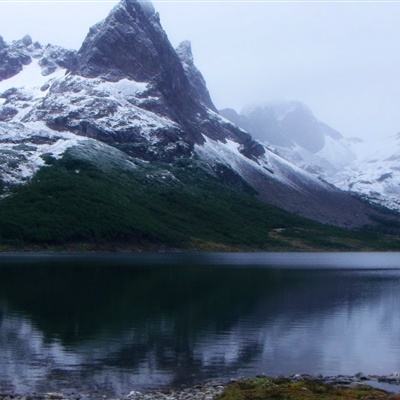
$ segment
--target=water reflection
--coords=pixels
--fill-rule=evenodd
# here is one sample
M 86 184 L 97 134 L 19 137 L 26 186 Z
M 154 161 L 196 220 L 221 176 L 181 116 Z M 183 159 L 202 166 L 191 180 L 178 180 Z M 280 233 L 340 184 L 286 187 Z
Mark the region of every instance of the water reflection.
M 78 389 L 89 392 L 101 389 L 122 395 L 136 388 L 186 383 L 212 378 L 263 373 L 274 374 L 302 372 L 330 374 L 364 372 L 389 373 L 400 369 L 400 342 L 399 291 L 400 275 L 398 271 L 293 270 L 252 268 L 217 268 L 210 266 L 173 265 L 136 267 L 117 263 L 113 265 L 83 262 L 65 263 L 48 261 L 34 266 L 27 264 L 4 266 L 0 269 L 0 388 L 20 392 Z

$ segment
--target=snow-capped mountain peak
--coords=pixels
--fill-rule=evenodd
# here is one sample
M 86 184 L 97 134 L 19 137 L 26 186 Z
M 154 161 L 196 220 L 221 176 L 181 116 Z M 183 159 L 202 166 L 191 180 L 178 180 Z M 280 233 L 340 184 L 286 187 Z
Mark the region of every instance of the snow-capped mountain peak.
M 91 28 L 79 51 L 68 51 L 56 46 L 42 46 L 26 38 L 0 48 L 0 118 L 2 122 L 0 133 L 0 156 L 3 162 L 0 175 L 4 187 L 27 181 L 44 165 L 47 152 L 55 158 L 62 157 L 65 150 L 79 144 L 82 154 L 93 154 L 89 150 L 94 144 L 110 150 L 105 152 L 112 155 L 118 149 L 118 156 L 147 162 L 175 164 L 182 160 L 196 160 L 201 168 L 214 179 L 246 182 L 262 201 L 319 221 L 344 226 L 361 226 L 372 222 L 370 215 L 376 212 L 367 205 L 321 180 L 252 138 L 250 134 L 219 114 L 213 104 L 203 77 L 195 66 L 190 46 L 186 41 L 175 51 L 168 39 L 153 8 L 135 0 L 122 0 L 103 21 Z M 322 151 L 324 138 L 335 136 L 327 134 L 321 139 L 321 132 L 325 128 L 294 104 L 287 109 L 279 111 L 278 125 L 293 127 L 295 116 L 301 115 L 307 123 L 315 123 L 319 132 L 309 132 L 304 139 L 297 130 L 290 139 L 290 145 L 300 145 L 309 152 Z

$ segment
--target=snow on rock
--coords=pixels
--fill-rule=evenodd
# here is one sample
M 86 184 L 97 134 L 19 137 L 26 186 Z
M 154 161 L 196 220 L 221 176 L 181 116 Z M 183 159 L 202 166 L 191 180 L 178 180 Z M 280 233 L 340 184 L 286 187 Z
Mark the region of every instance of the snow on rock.
M 148 82 L 138 82 L 124 78 L 116 82 L 108 82 L 106 81 L 102 82 L 98 82 L 97 88 L 100 90 L 102 89 L 108 93 L 114 95 L 114 97 L 118 98 L 123 101 L 132 96 L 136 96 L 145 92 L 148 90 L 149 86 Z
M 356 157 L 350 146 L 345 138 L 333 138 L 330 136 L 326 136 L 324 146 L 316 155 L 322 159 L 327 161 L 335 170 L 339 170 L 354 161 Z
M 289 147 L 281 146 L 272 146 L 275 152 L 294 164 L 307 171 L 321 177 L 327 181 L 331 181 L 333 176 L 340 170 L 348 165 L 356 159 L 355 153 L 353 152 L 344 139 L 334 139 L 328 136 L 326 136 L 324 145 L 322 149 L 315 153 L 314 153 L 296 143 Z
M 205 160 L 211 165 L 222 164 L 231 168 L 245 180 L 249 170 L 255 169 L 261 174 L 292 188 L 297 191 L 302 191 L 303 187 L 298 183 L 302 181 L 315 186 L 325 187 L 330 191 L 330 187 L 316 177 L 293 165 L 278 155 L 272 152 L 267 147 L 263 156 L 255 160 L 249 158 L 242 154 L 240 144 L 228 139 L 224 142 L 213 140 L 204 136 L 205 142 L 203 145 L 196 145 L 195 150 L 201 159 Z
M 33 59 L 37 61 L 41 67 L 43 75 L 48 75 L 54 72 L 59 68 L 66 69 L 73 69 L 77 61 L 76 52 L 72 50 L 68 50 L 58 46 L 51 45 L 43 46 L 37 42 L 33 42 L 31 37 L 27 35 L 21 39 L 14 41 L 10 44 L 5 43 L 3 39 L 0 42 L 0 81 L 8 79 L 20 73 L 24 67 L 32 63 Z
M 56 159 L 60 158 L 68 148 L 75 146 L 84 138 L 80 137 L 69 132 L 56 132 L 49 129 L 40 123 L 23 124 L 15 122 L 13 123 L 4 123 L 0 122 L 0 178 L 3 184 L 7 185 L 14 185 L 23 183 L 30 179 L 38 170 L 46 164 L 45 157 L 50 156 Z
M 364 158 L 355 162 L 336 175 L 335 175 L 331 182 L 343 190 L 348 190 L 356 193 L 377 204 L 382 205 L 394 210 L 400 211 L 400 169 L 399 165 L 400 159 L 400 134 L 375 142 L 368 145 L 369 151 L 364 149 L 365 154 Z
M 54 82 L 65 74 L 65 70 L 59 68 L 49 75 L 45 76 L 38 60 L 34 60 L 28 65 L 24 66 L 21 72 L 8 79 L 0 81 L 0 121 L 22 121 L 25 117 L 39 101 L 47 95 L 49 89 Z
M 39 64 L 39 60 L 33 59 L 30 64 L 24 65 L 21 71 L 17 74 L 0 82 L 0 181 L 6 186 L 20 184 L 29 180 L 41 167 L 45 165 L 44 156 L 49 155 L 58 159 L 68 148 L 75 145 L 81 139 L 70 132 L 56 132 L 51 130 L 42 122 L 22 123 L 38 102 L 46 96 L 51 85 L 65 74 L 65 70 L 57 68 L 50 74 L 44 76 L 42 68 Z
M 51 76 L 44 76 L 43 72 L 38 60 L 33 60 L 31 63 L 23 67 L 22 71 L 18 74 L 6 80 L 0 81 L 0 93 L 3 93 L 8 90 L 13 89 L 23 89 L 27 91 L 30 90 L 33 97 L 42 97 L 46 94 L 46 90 L 42 90 L 43 86 L 51 81 L 60 77 L 65 73 L 65 70 L 59 69 L 58 68 L 57 73 L 51 74 Z
M 60 129 L 70 130 L 76 133 L 106 141 L 115 139 L 121 142 L 145 140 L 149 145 L 157 143 L 163 138 L 158 133 L 171 132 L 180 132 L 180 127 L 168 118 L 146 109 L 144 105 L 158 100 L 153 93 L 148 96 L 149 84 L 145 82 L 139 82 L 129 79 L 122 79 L 116 82 L 106 81 L 100 78 L 86 78 L 76 75 L 68 74 L 67 76 L 54 82 L 48 93 L 40 102 L 36 103 L 31 112 L 26 116 L 25 121 L 44 121 L 50 126 Z

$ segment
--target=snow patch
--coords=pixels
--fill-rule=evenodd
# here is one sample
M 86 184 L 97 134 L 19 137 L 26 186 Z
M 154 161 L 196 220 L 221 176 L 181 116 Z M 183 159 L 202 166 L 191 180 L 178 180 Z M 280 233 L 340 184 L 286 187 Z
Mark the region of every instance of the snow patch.
M 73 134 L 69 132 L 55 132 L 46 127 L 41 122 L 28 124 L 12 123 L 8 124 L 0 123 L 0 176 L 3 183 L 11 185 L 20 184 L 25 182 L 31 178 L 40 168 L 46 165 L 45 161 L 43 157 L 47 155 L 57 159 L 61 157 L 68 148 L 75 146 L 81 141 L 87 139 Z
M 57 79 L 62 76 L 65 72 L 65 70 L 61 69 L 56 70 L 53 74 L 45 76 L 42 73 L 42 69 L 40 65 L 38 60 L 33 59 L 31 63 L 25 66 L 20 73 L 8 79 L 4 80 L 0 82 L 0 93 L 3 93 L 8 90 L 14 88 L 18 89 L 22 89 L 28 92 L 35 98 L 41 97 L 45 96 L 46 92 L 41 90 L 42 87 L 51 80 Z
M 131 96 L 136 96 L 145 92 L 149 88 L 149 84 L 146 82 L 138 82 L 133 80 L 125 79 L 121 79 L 120 81 L 114 82 L 108 82 L 104 81 L 98 84 L 97 87 L 109 93 L 116 97 L 121 98 L 119 97 L 125 98 Z
M 392 136 L 375 143 L 363 144 L 363 150 L 364 154 L 370 154 L 360 160 L 357 160 L 332 178 L 332 183 L 344 190 L 348 190 L 358 194 L 377 204 L 382 205 L 394 210 L 400 211 L 400 140 L 398 136 Z

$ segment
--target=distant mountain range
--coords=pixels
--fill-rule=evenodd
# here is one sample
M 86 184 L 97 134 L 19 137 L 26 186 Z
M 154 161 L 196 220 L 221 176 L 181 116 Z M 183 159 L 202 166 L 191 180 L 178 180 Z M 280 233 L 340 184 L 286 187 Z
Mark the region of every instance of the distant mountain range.
M 271 103 L 258 106 L 249 107 L 239 114 L 234 109 L 226 109 L 219 111 L 222 115 L 252 134 L 254 138 L 267 145 L 271 146 L 276 152 L 296 165 L 312 173 L 328 178 L 357 158 L 351 148 L 350 141 L 344 138 L 342 134 L 317 119 L 308 107 L 299 102 L 293 101 L 287 102 Z
M 87 244 L 96 246 L 165 247 L 221 249 L 265 248 L 272 249 L 299 248 L 352 248 L 364 245 L 374 230 L 374 244 L 384 246 L 395 238 L 382 240 L 382 235 L 397 228 L 399 217 L 386 209 L 378 208 L 349 192 L 340 190 L 319 177 L 338 170 L 352 160 L 353 154 L 340 134 L 317 120 L 308 109 L 297 103 L 250 109 L 240 116 L 229 110 L 219 113 L 212 101 L 204 79 L 194 63 L 190 43 L 184 41 L 176 50 L 172 47 L 152 5 L 134 0 L 122 0 L 103 21 L 92 27 L 78 52 L 51 45 L 43 46 L 27 36 L 10 44 L 0 41 L 0 242 L 5 246 L 58 246 Z M 341 228 L 363 228 L 362 233 Z

